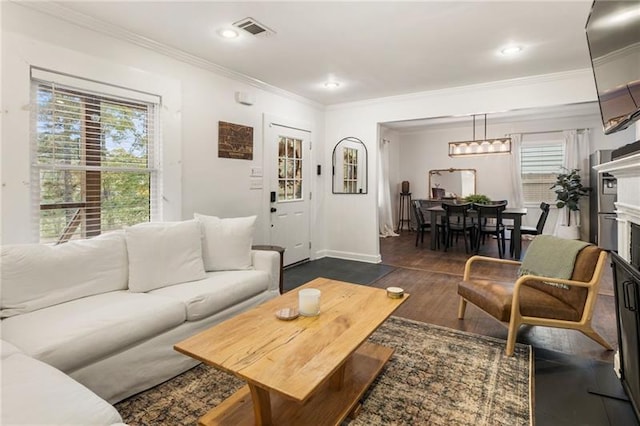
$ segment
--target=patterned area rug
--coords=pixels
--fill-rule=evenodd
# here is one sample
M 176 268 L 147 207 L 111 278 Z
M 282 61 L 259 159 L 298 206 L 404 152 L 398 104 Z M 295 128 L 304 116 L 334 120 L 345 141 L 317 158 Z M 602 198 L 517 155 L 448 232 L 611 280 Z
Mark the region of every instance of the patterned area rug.
M 517 344 L 513 358 L 504 356 L 505 341 L 391 316 L 369 339 L 396 349 L 394 355 L 365 396 L 362 408 L 356 419 L 345 422 L 345 425 L 509 425 L 532 425 L 533 408 L 532 353 L 530 346 Z M 121 402 L 115 405 L 128 425 L 179 425 L 196 424 L 199 418 L 243 385 L 241 380 L 208 366 L 200 365 L 171 380 Z

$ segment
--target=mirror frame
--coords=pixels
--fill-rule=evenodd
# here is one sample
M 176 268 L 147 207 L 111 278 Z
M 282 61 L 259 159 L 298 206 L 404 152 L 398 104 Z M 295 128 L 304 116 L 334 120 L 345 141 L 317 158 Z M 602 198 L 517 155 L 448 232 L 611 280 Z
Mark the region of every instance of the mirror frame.
M 358 138 L 349 136 L 341 139 L 334 147 L 332 155 L 332 194 L 339 194 L 360 195 L 368 193 L 368 151 L 363 141 Z M 364 158 L 363 164 L 358 163 L 359 171 L 364 177 L 364 184 L 361 192 L 350 192 L 336 191 L 335 174 L 336 176 L 336 152 L 338 147 L 344 142 L 360 143 L 364 149 Z
M 456 168 L 451 168 L 447 169 L 435 169 L 429 170 L 428 193 L 428 199 L 434 199 L 432 195 L 432 175 L 441 174 L 442 172 L 446 172 L 451 173 L 459 171 L 466 171 L 473 172 L 474 195 L 477 193 L 477 173 L 476 169 L 466 168 L 462 169 Z

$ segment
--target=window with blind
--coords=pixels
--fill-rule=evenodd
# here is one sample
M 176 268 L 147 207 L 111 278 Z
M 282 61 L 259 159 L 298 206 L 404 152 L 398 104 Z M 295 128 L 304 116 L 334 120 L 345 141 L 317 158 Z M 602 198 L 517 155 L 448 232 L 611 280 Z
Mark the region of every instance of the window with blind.
M 155 214 L 157 202 L 155 195 L 159 172 L 154 155 L 156 151 L 156 125 L 157 103 L 136 100 L 134 91 L 131 97 L 116 96 L 35 78 L 32 73 L 32 104 L 34 108 L 32 147 L 32 166 L 34 198 L 40 242 L 63 242 L 70 239 L 87 238 L 128 225 L 150 221 Z M 124 91 L 117 88 L 118 94 Z
M 525 203 L 536 203 L 545 202 L 553 204 L 557 195 L 550 188 L 555 183 L 557 174 L 560 172 L 564 163 L 564 141 L 557 140 L 532 143 L 523 143 L 521 147 L 521 172 L 524 200 Z

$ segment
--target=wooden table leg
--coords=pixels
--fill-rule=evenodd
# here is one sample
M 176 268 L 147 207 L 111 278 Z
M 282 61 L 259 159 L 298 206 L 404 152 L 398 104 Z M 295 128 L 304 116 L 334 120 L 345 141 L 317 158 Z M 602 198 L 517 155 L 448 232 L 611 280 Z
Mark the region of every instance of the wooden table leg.
M 251 393 L 256 426 L 273 426 L 271 411 L 271 404 L 269 392 L 264 389 L 249 383 L 248 385 Z
M 430 219 L 431 223 L 430 228 L 430 246 L 431 250 L 436 250 L 437 236 L 437 218 L 438 220 L 437 214 L 435 211 L 431 211 L 430 214 Z
M 265 425 L 299 425 L 330 426 L 340 425 L 347 416 L 356 416 L 360 408 L 360 401 L 393 354 L 393 349 L 365 341 L 334 373 L 324 384 L 320 385 L 312 397 L 303 403 L 254 385 L 248 383 L 199 419 L 199 426 L 242 426 Z M 335 390 L 333 386 L 341 386 Z
M 331 376 L 330 381 L 330 385 L 329 385 L 332 390 L 339 390 L 343 387 L 345 375 L 345 364 L 347 363 L 343 363 L 343 365 Z
M 521 249 L 522 245 L 521 234 L 521 230 L 522 216 L 518 215 L 514 215 L 514 228 L 512 232 L 511 238 L 514 239 L 515 246 L 514 249 L 514 260 L 520 260 L 521 256 Z

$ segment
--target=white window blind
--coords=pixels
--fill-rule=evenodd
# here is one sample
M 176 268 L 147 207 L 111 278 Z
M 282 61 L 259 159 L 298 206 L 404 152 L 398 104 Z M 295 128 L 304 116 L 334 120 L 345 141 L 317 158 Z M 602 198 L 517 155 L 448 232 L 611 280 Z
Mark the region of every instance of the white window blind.
M 154 102 L 152 97 L 134 91 L 61 75 L 58 83 L 55 73 L 32 70 L 32 180 L 34 221 L 37 225 L 41 242 L 63 242 L 73 238 L 85 238 L 137 223 L 150 221 L 158 215 L 159 206 L 157 192 L 159 177 L 157 118 L 159 99 Z
M 550 189 L 556 180 L 556 176 L 561 170 L 563 165 L 565 152 L 564 147 L 564 142 L 560 140 L 554 141 L 539 141 L 528 143 L 523 143 L 521 147 L 521 170 L 524 198 L 524 202 L 535 203 L 545 202 L 553 204 L 555 199 L 555 195 L 554 191 Z

